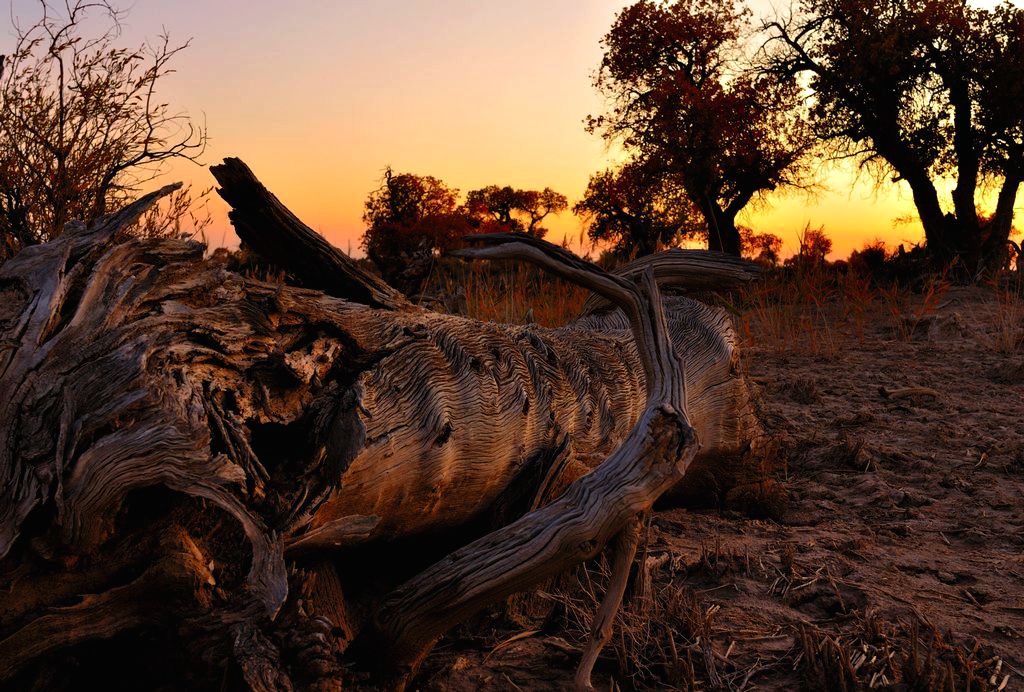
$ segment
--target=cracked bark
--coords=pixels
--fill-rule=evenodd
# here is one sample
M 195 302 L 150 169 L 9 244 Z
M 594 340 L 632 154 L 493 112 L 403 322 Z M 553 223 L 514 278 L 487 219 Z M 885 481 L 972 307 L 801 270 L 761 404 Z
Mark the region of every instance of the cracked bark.
M 437 637 L 471 610 L 596 554 L 632 518 L 678 481 L 690 460 L 708 464 L 743 451 L 758 432 L 736 361 L 735 336 L 725 312 L 686 297 L 658 298 L 656 280 L 709 287 L 733 280 L 745 271 L 691 255 L 687 272 L 658 269 L 613 278 L 547 245 L 496 236 L 476 254 L 525 258 L 599 289 L 621 309 L 605 306 L 560 329 L 492 324 L 418 309 L 301 224 L 238 160 L 231 158 L 214 170 L 241 237 L 288 272 L 288 281 L 276 283 L 247 278 L 204 256 L 202 245 L 184 240 L 116 240 L 117 233 L 172 187 L 159 190 L 89 228 L 76 224 L 51 243 L 26 249 L 0 268 L 0 576 L 9 587 L 0 596 L 0 678 L 10 690 L 43 682 L 55 673 L 54 656 L 72 656 L 87 645 L 115 660 L 133 647 L 133 674 L 145 675 L 147 657 L 169 657 L 184 665 L 181 681 L 197 685 L 228 679 L 253 689 L 336 688 L 341 679 L 337 661 L 353 639 L 385 641 L 401 666 L 392 680 L 407 680 Z M 347 562 L 351 551 L 412 539 L 424 544 L 425 568 L 399 584 L 400 562 Z M 489 554 L 529 573 L 514 584 L 494 580 L 470 592 L 461 571 Z M 345 592 L 351 576 L 389 581 L 397 588 L 382 601 L 374 592 Z M 163 631 L 174 631 L 175 653 L 153 644 Z M 120 642 L 97 650 L 95 641 Z

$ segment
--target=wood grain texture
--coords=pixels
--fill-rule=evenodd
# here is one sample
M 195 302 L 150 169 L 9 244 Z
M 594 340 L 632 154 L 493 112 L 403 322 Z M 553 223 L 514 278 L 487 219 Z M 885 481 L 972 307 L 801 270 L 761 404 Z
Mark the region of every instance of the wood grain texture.
M 740 288 L 760 275 L 760 265 L 723 253 L 699 250 L 673 248 L 665 251 L 641 257 L 625 265 L 614 272 L 618 276 L 635 279 L 648 270 L 652 270 L 659 285 L 679 293 L 696 293 L 727 290 Z M 610 308 L 610 303 L 598 294 L 591 294 L 584 303 L 583 314 Z
M 628 322 L 645 379 L 645 409 L 624 440 L 595 469 L 572 483 L 560 497 L 454 552 L 400 586 L 384 603 L 371 631 L 384 642 L 391 653 L 395 688 L 404 689 L 436 639 L 453 625 L 501 598 L 526 589 L 598 554 L 609 541 L 636 522 L 663 493 L 682 478 L 699 448 L 698 437 L 689 423 L 685 376 L 681 358 L 673 345 L 654 272 L 649 270 L 637 281 L 613 275 L 546 242 L 522 236 L 487 235 L 475 238 L 490 247 L 462 252 L 463 256 L 491 259 L 521 259 L 592 290 L 619 307 Z M 628 537 L 620 541 L 629 554 L 623 558 L 630 563 L 637 543 Z M 609 609 L 616 610 L 619 601 L 614 591 L 608 596 Z M 599 649 L 606 639 L 599 639 L 591 647 Z
M 362 269 L 352 260 L 303 223 L 274 196 L 256 177 L 248 166 L 238 158 L 227 158 L 210 169 L 220 186 L 216 192 L 231 206 L 229 217 L 239 238 L 268 261 L 289 272 L 306 286 L 319 289 L 329 294 L 374 307 L 396 308 L 409 307 L 409 302 L 403 295 L 376 276 Z
M 250 686 L 286 688 L 293 680 L 313 680 L 309 665 L 280 647 L 281 627 L 309 628 L 317 616 L 294 606 L 305 569 L 356 545 L 459 529 L 504 507 L 507 521 L 531 517 L 530 537 L 557 531 L 558 540 L 532 554 L 551 570 L 592 556 L 628 520 L 679 479 L 681 448 L 689 458 L 736 452 L 758 432 L 737 362 L 735 336 L 725 312 L 681 296 L 645 303 L 633 278 L 606 279 L 631 297 L 623 310 L 603 310 L 559 329 L 492 324 L 418 309 L 364 277 L 314 288 L 317 274 L 295 269 L 305 287 L 248 279 L 205 257 L 202 245 L 184 240 L 115 240 L 116 233 L 172 188 L 166 188 L 87 228 L 78 224 L 53 242 L 26 249 L 0 267 L 0 577 L 14 586 L 0 595 L 0 678 L 14 676 L 57 650 L 129 630 L 173 623 L 193 633 L 198 661 L 236 660 Z M 401 611 L 404 597 L 430 627 L 394 621 L 384 628 L 410 661 L 483 597 L 443 591 L 428 599 L 410 587 L 396 594 L 380 616 Z M 327 243 L 295 234 L 296 224 L 249 202 L 266 198 L 264 190 L 239 202 L 255 248 Z M 119 597 L 164 581 L 141 578 L 152 565 L 164 565 L 162 574 L 193 574 L 180 598 L 147 600 L 145 613 L 121 606 Z M 624 485 L 607 481 L 608 469 L 629 468 L 642 449 L 667 460 L 655 483 L 640 474 Z M 204 570 L 181 567 L 184 544 L 196 546 Z M 523 561 L 523 553 L 506 552 L 488 568 L 496 573 Z M 101 610 L 63 610 L 59 607 L 77 598 Z M 555 253 L 570 274 L 590 269 Z M 651 375 L 680 368 L 676 385 Z M 496 547 L 523 530 L 513 521 Z M 330 601 L 335 620 L 345 608 L 323 596 L 307 602 Z M 509 590 L 501 583 L 486 592 L 490 600 Z M 443 622 L 430 618 L 435 609 L 451 611 Z M 658 293 L 649 272 L 645 295 Z M 150 539 L 164 534 L 181 537 L 171 542 Z M 346 642 L 359 627 L 346 622 Z M 702 447 L 691 445 L 691 426 Z

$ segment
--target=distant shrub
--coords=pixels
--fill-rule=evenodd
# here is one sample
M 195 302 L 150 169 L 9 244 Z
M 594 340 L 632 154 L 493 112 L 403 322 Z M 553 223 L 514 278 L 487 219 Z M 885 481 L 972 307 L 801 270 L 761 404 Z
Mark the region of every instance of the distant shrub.
M 874 242 L 866 244 L 861 250 L 854 250 L 847 260 L 851 269 L 863 275 L 875 278 L 882 277 L 886 269 L 886 263 L 889 258 L 890 254 L 884 241 L 876 239 Z
M 877 240 L 867 244 L 860 250 L 853 251 L 847 260 L 851 270 L 869 279 L 872 284 L 886 286 L 895 284 L 916 290 L 922 290 L 927 286 L 929 278 L 935 274 L 934 265 L 930 264 L 925 249 L 919 246 L 914 246 L 908 251 L 901 244 L 894 250 L 890 250 L 882 240 Z
M 778 265 L 782 248 L 782 240 L 779 236 L 769 233 L 757 233 L 746 227 L 740 227 L 740 231 L 742 247 L 742 256 L 769 267 Z

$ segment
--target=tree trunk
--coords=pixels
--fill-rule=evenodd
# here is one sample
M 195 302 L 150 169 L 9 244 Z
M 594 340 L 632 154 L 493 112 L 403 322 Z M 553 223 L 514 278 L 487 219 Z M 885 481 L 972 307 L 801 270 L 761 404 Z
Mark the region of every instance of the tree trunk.
M 925 233 L 928 250 L 935 268 L 943 270 L 957 264 L 963 277 L 973 280 L 984 274 L 1004 268 L 1009 255 L 1009 238 L 1013 222 L 1015 201 L 1022 179 L 1016 172 L 1008 174 L 1000 188 L 995 213 L 986 225 L 980 225 L 975 204 L 976 183 L 972 184 L 970 177 L 977 165 L 968 161 L 965 170 L 960 171 L 959 181 L 953 192 L 955 213 L 943 213 L 935 186 L 924 171 L 903 175 L 912 189 L 914 201 Z
M 957 162 L 957 181 L 952 193 L 954 212 L 957 222 L 957 245 L 961 248 L 980 248 L 981 232 L 976 206 L 976 195 L 980 165 L 980 156 L 973 118 L 973 106 L 968 83 L 954 75 L 947 75 L 951 101 L 954 106 L 953 144 Z
M 986 268 L 990 270 L 999 270 L 1006 266 L 1010 257 L 1010 235 L 1013 230 L 1014 208 L 1019 189 L 1022 182 L 1022 176 L 1015 171 L 1005 177 L 999 192 L 996 209 L 988 224 L 987 233 L 981 252 Z
M 485 323 L 415 308 L 296 220 L 237 159 L 214 169 L 242 241 L 289 270 L 289 283 L 270 283 L 235 274 L 193 242 L 163 239 L 115 241 L 116 234 L 174 187 L 151 194 L 89 228 L 74 225 L 53 242 L 25 249 L 0 268 L 0 568 L 7 587 L 0 596 L 0 681 L 10 689 L 65 683 L 77 687 L 115 676 L 118 684 L 204 686 L 228 681 L 255 689 L 337 689 L 349 640 L 385 642 L 402 684 L 443 631 L 476 609 L 592 556 L 681 478 L 689 465 L 742 455 L 759 431 L 737 363 L 735 336 L 725 312 L 687 298 L 661 299 L 655 281 L 673 281 L 669 270 L 614 277 L 542 241 L 495 234 L 481 255 L 526 259 L 598 291 L 610 305 L 559 330 Z M 694 255 L 683 283 L 744 276 L 712 262 L 708 277 Z M 395 552 L 388 545 L 418 536 L 417 551 Z M 480 568 L 498 555 L 510 565 L 494 574 Z M 383 558 L 361 561 L 353 551 L 373 548 Z M 406 582 L 389 596 L 380 589 Z
M 708 250 L 715 252 L 720 252 L 737 257 L 741 256 L 742 246 L 740 235 L 735 223 L 736 214 L 722 209 L 712 201 L 706 201 L 698 205 L 705 219 L 708 230 Z
M 955 259 L 957 253 L 950 226 L 951 217 L 947 217 L 942 211 L 937 192 L 932 182 L 925 171 L 908 171 L 896 168 L 911 187 L 913 198 L 925 235 L 927 246 L 933 261 L 937 267 L 944 268 Z

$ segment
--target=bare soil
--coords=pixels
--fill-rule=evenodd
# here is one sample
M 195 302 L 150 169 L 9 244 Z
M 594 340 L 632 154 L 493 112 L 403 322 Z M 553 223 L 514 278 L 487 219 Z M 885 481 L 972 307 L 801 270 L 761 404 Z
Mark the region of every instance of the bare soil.
M 847 335 L 830 355 L 747 347 L 745 354 L 749 375 L 760 395 L 763 423 L 777 448 L 771 474 L 788 493 L 788 505 L 780 510 L 734 500 L 714 509 L 657 511 L 651 520 L 647 546 L 613 642 L 599 663 L 595 683 L 598 689 L 1000 689 L 1024 689 L 1024 354 L 998 352 L 998 306 L 984 290 L 953 289 L 935 312 L 909 333 L 879 317 L 861 339 Z M 570 687 L 589 613 L 600 596 L 603 565 L 595 564 L 461 628 L 443 641 L 426 664 L 420 683 L 422 689 L 564 689 Z

